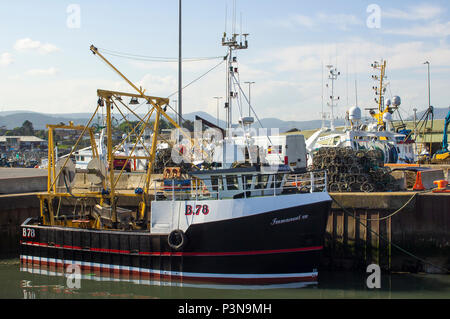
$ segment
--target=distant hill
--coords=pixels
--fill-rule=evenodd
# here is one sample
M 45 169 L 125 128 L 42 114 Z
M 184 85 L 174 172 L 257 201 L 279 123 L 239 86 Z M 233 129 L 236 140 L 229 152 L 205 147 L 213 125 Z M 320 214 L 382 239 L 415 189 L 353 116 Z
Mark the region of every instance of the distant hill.
M 9 129 L 22 126 L 25 120 L 32 122 L 35 129 L 45 129 L 46 124 L 58 124 L 61 122 L 68 124 L 69 121 L 73 121 L 77 125 L 85 125 L 93 114 L 89 113 L 75 113 L 53 114 L 41 113 L 29 111 L 6 111 L 0 113 L 0 126 L 4 126 Z M 322 125 L 322 120 L 298 121 L 285 121 L 275 118 L 263 118 L 261 121 L 262 126 L 266 128 L 278 128 L 281 133 L 297 128 L 301 131 L 319 129 Z M 187 113 L 183 115 L 183 119 L 193 121 L 197 115 L 215 124 L 217 118 L 203 111 L 192 113 Z M 450 109 L 447 108 L 434 108 L 435 119 L 444 119 Z M 345 122 L 341 119 L 336 119 L 335 126 L 344 126 Z M 138 120 L 132 113 L 127 120 L 133 121 Z M 417 118 L 420 119 L 426 110 L 417 113 Z M 219 121 L 220 127 L 226 127 L 225 121 Z M 119 120 L 122 118 L 120 114 L 114 114 L 114 117 Z M 174 113 L 168 112 L 169 116 L 175 119 Z M 259 128 L 260 126 L 258 122 L 255 122 L 254 127 Z M 413 120 L 413 117 L 411 117 L 405 120 Z M 96 123 L 98 119 L 94 119 L 93 122 Z M 137 114 L 142 117 L 145 114 Z M 328 121 L 325 123 L 328 125 Z
M 261 119 L 261 123 L 263 127 L 268 128 L 279 128 L 280 133 L 286 132 L 292 129 L 298 129 L 302 131 L 308 130 L 317 129 L 322 127 L 322 120 L 298 121 L 285 121 L 274 118 L 268 118 L 264 119 Z M 342 126 L 345 124 L 344 120 L 337 119 L 333 122 L 335 122 L 335 126 Z M 260 127 L 257 122 L 254 127 Z M 329 121 L 326 121 L 326 125 L 329 125 Z
M 92 115 L 91 113 L 75 113 L 53 114 L 42 113 L 27 111 L 6 111 L 4 112 L 0 112 L 0 126 L 4 126 L 8 129 L 13 129 L 17 127 L 21 127 L 25 120 L 32 122 L 35 129 L 45 129 L 47 124 L 58 124 L 61 122 L 67 124 L 71 121 L 73 121 L 75 125 L 85 125 L 89 120 Z M 188 113 L 183 115 L 183 119 L 194 121 L 196 114 L 207 120 L 213 123 L 216 123 L 216 118 L 205 112 L 197 112 L 193 113 Z M 139 119 L 132 114 L 128 118 L 129 121 L 135 121 Z M 117 120 L 121 120 L 123 117 L 119 114 L 112 114 Z M 221 126 L 225 126 L 225 122 L 223 121 L 218 122 Z M 175 119 L 175 115 L 168 112 L 168 115 Z M 137 114 L 142 118 L 146 114 Z M 93 123 L 97 123 L 97 118 L 94 118 Z
M 19 111 L 9 111 L 7 112 L 0 112 L 0 126 L 5 126 L 9 129 L 22 126 L 23 123 L 26 119 L 32 122 L 35 129 L 45 129 L 46 124 L 58 124 L 61 122 L 68 124 L 69 121 L 73 121 L 77 125 L 83 125 L 87 123 L 92 114 L 88 113 L 48 114 L 44 113 Z M 302 130 L 307 130 L 321 128 L 322 120 L 302 121 L 285 121 L 274 118 L 261 119 L 262 126 L 266 128 L 279 128 L 280 132 L 284 132 L 296 128 Z M 194 122 L 196 114 L 197 115 L 215 124 L 217 122 L 217 118 L 205 112 L 199 112 L 183 114 L 183 118 Z M 336 120 L 335 125 L 344 125 L 344 120 Z M 130 115 L 128 120 L 133 121 L 137 120 L 137 117 Z M 219 121 L 220 127 L 225 127 L 226 123 L 223 121 Z M 122 118 L 120 114 L 117 114 L 113 116 L 119 120 Z M 254 127 L 260 128 L 259 122 L 255 122 Z M 168 112 L 169 116 L 175 118 L 173 113 Z M 145 114 L 137 114 L 142 118 Z M 98 119 L 94 119 L 94 124 Z
M 445 119 L 448 113 L 450 108 L 434 108 L 434 119 Z M 418 111 L 416 116 L 418 121 L 419 120 L 423 117 L 423 116 L 427 110 L 421 110 L 423 111 Z M 410 116 L 407 120 L 414 120 L 414 116 Z
M 31 112 L 19 112 L 15 113 L 11 112 L 7 112 L 8 114 L 4 115 L 5 112 L 0 112 L 0 126 L 4 126 L 9 129 L 13 129 L 16 127 L 21 127 L 24 121 L 27 120 L 33 123 L 33 127 L 36 129 L 44 129 L 47 124 L 58 124 L 61 122 L 68 123 L 71 119 L 76 124 L 83 124 L 87 122 L 82 119 L 77 119 L 68 117 L 64 114 L 58 115 L 53 115 Z

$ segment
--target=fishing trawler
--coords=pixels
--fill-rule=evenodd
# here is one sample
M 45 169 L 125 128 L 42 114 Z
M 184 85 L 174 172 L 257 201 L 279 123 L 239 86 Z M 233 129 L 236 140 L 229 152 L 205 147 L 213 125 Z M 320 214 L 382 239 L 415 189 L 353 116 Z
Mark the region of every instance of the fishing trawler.
M 63 272 L 68 265 L 77 265 L 83 271 L 100 275 L 145 279 L 155 283 L 163 282 L 178 284 L 188 283 L 251 284 L 265 285 L 285 283 L 317 283 L 320 254 L 323 248 L 327 219 L 331 206 L 331 199 L 327 191 L 327 174 L 323 171 L 296 173 L 287 165 L 266 166 L 259 163 L 241 167 L 201 170 L 192 165 L 192 169 L 184 171 L 179 167 L 167 167 L 162 176 L 153 173 L 154 169 L 160 118 L 164 117 L 178 129 L 179 125 L 165 113 L 169 99 L 145 95 L 145 90 L 136 86 L 114 67 L 95 47 L 91 46 L 91 51 L 120 75 L 137 93 L 97 90 L 98 100 L 96 110 L 86 126 L 49 126 L 49 143 L 48 188 L 46 193 L 39 194 L 40 206 L 40 218 L 28 218 L 21 226 L 20 257 L 23 267 L 45 267 Z M 125 169 L 125 165 L 119 170 L 113 170 L 116 149 L 125 143 L 126 136 L 119 145 L 113 146 L 111 118 L 111 108 L 125 108 L 132 112 L 122 100 L 127 97 L 146 100 L 152 107 L 129 134 L 133 134 L 142 128 L 136 139 L 137 144 L 148 125 L 152 114 L 156 113 L 149 155 L 135 156 L 136 143 L 128 155 L 119 158 L 136 158 L 148 161 L 143 185 L 135 188 L 134 192 L 119 191 L 116 184 Z M 72 187 L 77 170 L 69 156 L 56 162 L 53 144 L 54 129 L 75 129 L 81 131 L 77 144 L 87 131 L 91 136 L 91 148 L 93 158 L 82 172 L 86 175 L 91 184 L 89 191 L 77 192 Z M 90 123 L 101 107 L 106 109 L 106 137 L 107 165 L 100 159 Z M 187 140 L 196 141 L 185 135 Z
M 392 124 L 393 120 L 392 115 L 398 108 L 401 104 L 401 98 L 398 96 L 385 100 L 386 82 L 386 61 L 372 63 L 372 68 L 379 71 L 381 75 L 373 75 L 372 77 L 378 84 L 372 87 L 376 94 L 375 101 L 377 104 L 377 108 L 371 108 L 367 109 L 375 122 L 367 124 L 362 123 L 362 111 L 357 105 L 351 108 L 347 111 L 346 120 L 350 125 L 342 130 L 337 130 L 334 126 L 332 114 L 330 129 L 324 126 L 308 139 L 306 143 L 309 154 L 308 164 L 311 165 L 313 160 L 313 153 L 323 147 L 349 147 L 355 150 L 364 149 L 381 150 L 383 154 L 383 159 L 385 163 L 415 163 L 417 159 L 415 152 L 415 142 L 411 137 L 410 131 L 404 130 L 395 131 Z M 331 67 L 330 77 L 334 88 L 334 82 L 340 73 Z M 333 109 L 338 98 L 332 93 L 328 105 Z

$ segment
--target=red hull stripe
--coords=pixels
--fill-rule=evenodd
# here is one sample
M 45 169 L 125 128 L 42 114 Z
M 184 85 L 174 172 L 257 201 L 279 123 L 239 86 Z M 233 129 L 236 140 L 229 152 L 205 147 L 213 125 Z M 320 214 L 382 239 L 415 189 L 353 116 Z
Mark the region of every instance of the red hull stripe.
M 216 256 L 231 256 L 254 255 L 270 254 L 285 253 L 304 252 L 311 251 L 322 250 L 324 246 L 316 246 L 318 247 L 313 247 L 290 249 L 268 250 L 253 251 L 231 252 L 203 252 L 199 253 L 195 252 L 161 252 L 163 253 L 157 252 L 140 252 L 139 254 L 143 255 L 156 256 Z
M 198 256 L 202 257 L 217 256 L 228 256 L 259 255 L 268 254 L 291 253 L 317 251 L 322 250 L 324 246 L 315 246 L 313 247 L 295 248 L 289 249 L 267 250 L 248 251 L 236 252 L 139 252 L 139 255 L 148 256 Z M 130 254 L 130 250 L 101 249 L 103 248 L 89 248 L 83 249 L 82 247 L 65 245 L 61 248 L 75 250 L 86 250 L 96 252 L 114 253 L 123 254 Z M 36 246 L 50 246 L 46 243 L 43 243 L 28 241 L 20 241 L 21 244 Z M 62 247 L 59 245 L 56 245 L 54 247 Z

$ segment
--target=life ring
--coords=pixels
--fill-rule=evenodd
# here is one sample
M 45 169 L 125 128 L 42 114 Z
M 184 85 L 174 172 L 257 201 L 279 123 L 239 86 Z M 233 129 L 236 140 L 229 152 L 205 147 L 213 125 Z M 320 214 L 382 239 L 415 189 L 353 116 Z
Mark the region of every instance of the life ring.
M 176 229 L 178 230 L 173 230 L 168 236 L 168 243 L 170 247 L 176 251 L 178 251 L 182 249 L 186 246 L 187 242 L 187 238 L 185 234 L 182 230 Z

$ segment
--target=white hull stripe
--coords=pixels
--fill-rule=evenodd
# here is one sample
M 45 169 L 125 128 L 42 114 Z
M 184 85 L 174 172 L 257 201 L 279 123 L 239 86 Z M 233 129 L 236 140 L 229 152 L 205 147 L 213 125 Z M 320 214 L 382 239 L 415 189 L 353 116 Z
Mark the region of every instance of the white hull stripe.
M 33 256 L 21 255 L 19 259 L 32 263 L 46 264 L 51 263 L 62 266 L 77 265 L 84 267 L 126 271 L 128 272 L 145 273 L 153 275 L 191 278 L 204 278 L 245 279 L 271 279 L 294 278 L 313 278 L 318 276 L 318 272 L 302 273 L 263 274 L 229 274 L 207 273 L 179 272 L 158 270 L 143 268 L 96 263 L 78 261 L 55 259 Z

